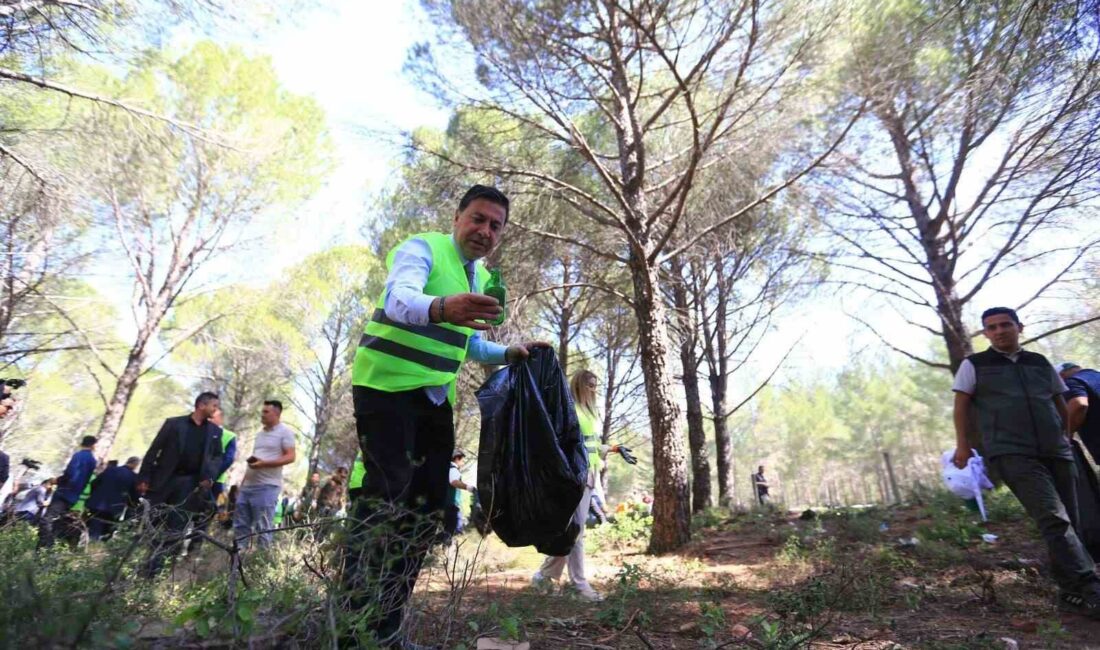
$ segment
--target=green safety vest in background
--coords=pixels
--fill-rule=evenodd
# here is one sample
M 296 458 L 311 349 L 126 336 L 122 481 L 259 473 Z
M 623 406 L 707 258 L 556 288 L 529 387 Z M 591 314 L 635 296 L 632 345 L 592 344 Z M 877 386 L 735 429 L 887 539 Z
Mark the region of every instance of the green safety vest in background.
M 430 323 L 426 325 L 407 325 L 393 321 L 386 316 L 384 310 L 386 294 L 384 289 L 377 301 L 373 315 L 366 325 L 355 356 L 352 376 L 353 384 L 387 392 L 398 392 L 433 386 L 449 385 L 448 398 L 454 403 L 455 379 L 467 353 L 468 341 L 474 330 L 445 323 Z M 433 296 L 445 296 L 473 291 L 485 285 L 489 274 L 480 262 L 475 262 L 476 288 L 470 286 L 465 267 L 451 235 L 440 233 L 422 233 L 408 238 L 424 240 L 432 251 L 432 267 L 422 293 Z M 387 254 L 387 268 L 392 268 L 394 254 L 403 242 Z
M 234 432 L 224 429 L 221 438 L 221 443 L 223 454 L 225 453 L 230 442 L 236 437 Z M 217 482 L 224 484 L 226 481 L 228 475 L 229 469 L 228 469 L 218 477 Z
M 92 483 L 95 478 L 94 473 L 88 480 L 76 503 L 71 508 L 72 511 L 81 512 L 85 510 L 85 504 L 92 490 Z
M 602 467 L 602 460 L 600 454 L 600 442 L 599 438 L 596 434 L 596 416 L 583 407 L 577 407 L 576 411 L 585 446 L 588 452 L 589 467 L 592 471 L 599 472 Z
M 280 527 L 284 517 L 285 505 L 286 499 L 280 495 L 273 517 L 273 525 L 276 527 Z
M 353 465 L 351 473 L 349 477 L 348 486 L 349 490 L 358 489 L 362 487 L 366 472 L 365 466 L 363 461 L 362 452 L 358 452 Z

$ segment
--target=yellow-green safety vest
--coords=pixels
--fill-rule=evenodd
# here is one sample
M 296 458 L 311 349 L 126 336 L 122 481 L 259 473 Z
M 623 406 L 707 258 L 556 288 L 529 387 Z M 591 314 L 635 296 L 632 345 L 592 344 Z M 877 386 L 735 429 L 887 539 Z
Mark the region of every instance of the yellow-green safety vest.
M 71 508 L 72 511 L 81 512 L 85 510 L 87 500 L 90 496 L 92 489 L 92 483 L 95 477 L 94 475 L 88 479 L 88 480 L 76 503 Z
M 596 434 L 596 419 L 595 415 L 583 407 L 577 407 L 576 411 L 585 446 L 588 452 L 589 466 L 594 472 L 599 472 L 602 467 L 602 460 L 600 454 L 600 442 L 599 438 Z
M 348 485 L 349 490 L 354 489 L 358 489 L 362 487 L 366 472 L 365 466 L 363 460 L 362 452 L 360 451 L 357 455 L 353 464 L 352 470 L 349 478 Z
M 352 384 L 389 392 L 398 392 L 433 386 L 449 385 L 448 399 L 454 403 L 455 379 L 467 352 L 469 338 L 475 330 L 446 323 L 430 323 L 426 325 L 409 325 L 393 321 L 386 316 L 384 309 L 386 294 L 384 289 L 376 302 L 375 310 L 364 329 L 354 360 L 352 376 Z M 432 296 L 444 296 L 475 291 L 484 285 L 490 275 L 479 261 L 475 262 L 477 288 L 470 286 L 462 260 L 451 235 L 431 232 L 414 235 L 408 239 L 421 239 L 429 245 L 432 253 L 432 266 L 422 293 Z M 392 268 L 394 254 L 404 241 L 387 254 L 387 269 Z
M 223 430 L 221 440 L 221 444 L 223 455 L 226 451 L 230 442 L 236 437 L 234 432 L 224 429 Z M 226 481 L 229 471 L 228 467 L 225 472 L 223 472 L 218 478 L 216 482 L 224 484 Z
M 274 514 L 273 519 L 273 524 L 275 527 L 279 527 L 283 521 L 285 508 L 285 499 L 280 494 Z

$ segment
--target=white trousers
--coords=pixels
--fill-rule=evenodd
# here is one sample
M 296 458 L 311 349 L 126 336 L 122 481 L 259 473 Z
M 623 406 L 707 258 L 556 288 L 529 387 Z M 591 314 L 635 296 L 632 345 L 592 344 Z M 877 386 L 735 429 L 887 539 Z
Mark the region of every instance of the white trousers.
M 584 547 L 584 534 L 590 503 L 592 488 L 586 487 L 572 519 L 580 526 L 580 531 L 570 552 L 566 557 L 547 556 L 538 572 L 545 578 L 555 580 L 561 577 L 564 569 L 567 565 L 571 582 L 579 588 L 584 588 L 589 586 L 585 576 Z

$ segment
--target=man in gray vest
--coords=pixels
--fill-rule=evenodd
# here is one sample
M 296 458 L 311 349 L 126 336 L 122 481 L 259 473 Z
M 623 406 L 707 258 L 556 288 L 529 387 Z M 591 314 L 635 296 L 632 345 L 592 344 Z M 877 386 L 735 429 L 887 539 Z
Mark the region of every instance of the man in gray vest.
M 1019 339 L 1023 326 L 1014 310 L 998 306 L 982 313 L 982 331 L 992 345 L 988 350 L 968 356 L 960 365 L 954 381 L 954 422 L 956 433 L 955 466 L 963 468 L 971 454 L 970 423 L 976 424 L 977 445 L 993 472 L 1006 483 L 1038 526 L 1050 553 L 1052 575 L 1059 585 L 1058 608 L 1100 620 L 1100 579 L 1095 572 L 1094 563 L 1074 530 L 1077 519 L 1076 468 L 1068 438 L 1066 405 L 1061 394 L 1067 389 L 1060 376 L 1044 356 L 1021 349 Z

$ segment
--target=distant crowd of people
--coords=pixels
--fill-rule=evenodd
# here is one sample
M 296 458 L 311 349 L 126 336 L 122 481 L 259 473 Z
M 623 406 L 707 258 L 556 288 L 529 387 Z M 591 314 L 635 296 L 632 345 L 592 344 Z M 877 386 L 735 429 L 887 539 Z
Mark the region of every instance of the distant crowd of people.
M 12 487 L 0 507 L 4 519 L 18 521 L 38 528 L 38 548 L 50 548 L 60 539 L 75 545 L 86 539 L 93 542 L 110 539 L 119 524 L 138 516 L 147 504 L 153 544 L 142 572 L 149 577 L 156 574 L 168 560 L 184 551 L 195 552 L 216 522 L 222 529 L 231 529 L 239 548 L 270 546 L 277 528 L 343 516 L 348 502 L 349 468 L 339 466 L 324 482 L 319 472 L 313 472 L 300 492 L 284 485 L 283 468 L 296 460 L 296 434 L 281 421 L 283 406 L 278 400 L 265 401 L 260 413 L 260 426 L 240 481 L 227 485 L 237 453 L 237 434 L 223 427 L 223 415 L 217 394 L 205 392 L 196 397 L 192 413 L 166 419 L 143 457 L 133 456 L 120 465 L 117 460 L 96 461 L 97 438 L 86 435 L 60 475 L 32 483 L 24 480 L 31 468 L 25 468 L 18 477 L 12 477 Z M 10 460 L 0 451 L 1 469 L 0 486 L 9 480 Z

